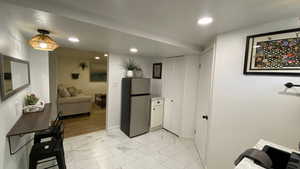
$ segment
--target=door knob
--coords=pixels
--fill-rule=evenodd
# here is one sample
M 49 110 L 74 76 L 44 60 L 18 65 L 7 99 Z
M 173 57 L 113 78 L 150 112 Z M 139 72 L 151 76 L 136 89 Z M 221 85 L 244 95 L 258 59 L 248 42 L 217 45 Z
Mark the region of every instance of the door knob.
M 171 100 L 171 102 L 174 102 L 174 100 Z
M 207 115 L 203 115 L 202 117 L 203 119 L 208 120 L 208 116 Z

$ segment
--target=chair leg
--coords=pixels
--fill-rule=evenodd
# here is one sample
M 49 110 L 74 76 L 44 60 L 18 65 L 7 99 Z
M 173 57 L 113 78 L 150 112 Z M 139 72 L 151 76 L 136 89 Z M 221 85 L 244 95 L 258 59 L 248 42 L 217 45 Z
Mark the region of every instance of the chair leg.
M 40 143 L 41 141 L 41 139 L 36 137 L 34 137 L 34 144 Z
M 56 155 L 56 158 L 59 169 L 66 169 L 65 159 L 63 151 L 60 151 L 60 153 Z
M 30 156 L 29 165 L 29 169 L 36 169 L 37 167 L 37 161 L 31 157 Z

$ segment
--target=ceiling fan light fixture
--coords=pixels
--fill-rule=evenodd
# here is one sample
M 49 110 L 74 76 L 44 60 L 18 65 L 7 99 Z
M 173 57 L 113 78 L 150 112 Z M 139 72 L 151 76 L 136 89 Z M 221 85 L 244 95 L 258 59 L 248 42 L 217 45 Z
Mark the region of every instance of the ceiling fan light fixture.
M 39 50 L 48 51 L 52 51 L 59 47 L 59 45 L 47 34 L 50 34 L 50 32 L 46 30 L 40 29 L 38 29 L 39 34 L 31 38 L 33 39 L 29 40 L 29 43 L 34 49 Z

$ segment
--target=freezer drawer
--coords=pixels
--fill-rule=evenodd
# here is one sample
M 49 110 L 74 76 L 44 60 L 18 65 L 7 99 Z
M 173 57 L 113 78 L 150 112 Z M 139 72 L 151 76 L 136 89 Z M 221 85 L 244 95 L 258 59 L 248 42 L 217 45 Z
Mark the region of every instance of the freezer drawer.
M 150 127 L 150 95 L 145 95 L 143 96 L 139 96 L 131 97 L 131 107 L 130 126 L 130 137 L 136 136 L 144 133 L 148 132 Z
M 146 78 L 133 78 L 131 82 L 131 95 L 148 94 L 150 93 L 150 79 Z

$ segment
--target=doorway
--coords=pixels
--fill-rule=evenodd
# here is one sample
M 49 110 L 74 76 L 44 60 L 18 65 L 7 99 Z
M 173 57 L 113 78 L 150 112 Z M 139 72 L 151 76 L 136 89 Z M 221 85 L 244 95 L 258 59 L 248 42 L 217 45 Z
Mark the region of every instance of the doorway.
M 57 111 L 62 113 L 65 131 L 65 137 L 71 137 L 96 131 L 102 130 L 106 128 L 106 106 L 107 84 L 107 66 L 108 56 L 103 53 L 62 47 L 50 53 L 50 64 L 52 64 L 50 72 L 50 84 L 51 102 L 56 103 Z
M 204 166 L 206 166 L 207 150 L 208 135 L 209 119 L 211 115 L 210 113 L 211 109 L 210 109 L 212 93 L 211 94 L 212 80 L 213 56 L 213 51 L 214 50 L 210 49 L 202 54 L 200 58 L 199 69 L 199 74 L 198 91 L 198 95 L 196 111 L 196 115 L 195 130 L 196 128 L 195 137 L 195 143 L 200 155 L 201 161 Z

